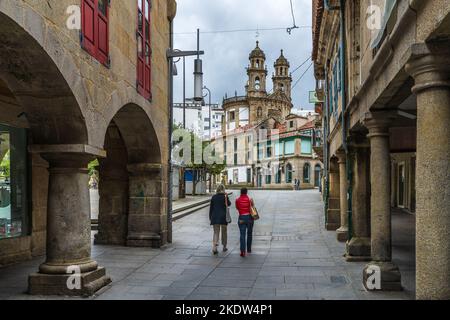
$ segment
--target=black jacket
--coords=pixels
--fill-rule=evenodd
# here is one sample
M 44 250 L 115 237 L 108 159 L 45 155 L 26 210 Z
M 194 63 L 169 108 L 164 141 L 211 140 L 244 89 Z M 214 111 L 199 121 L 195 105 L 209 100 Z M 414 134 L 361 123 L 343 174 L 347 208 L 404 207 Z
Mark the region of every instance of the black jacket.
M 226 217 L 225 194 L 215 194 L 211 199 L 209 216 L 211 224 L 212 225 L 227 225 Z M 228 206 L 231 206 L 231 202 L 229 198 L 229 196 L 227 196 L 227 200 Z

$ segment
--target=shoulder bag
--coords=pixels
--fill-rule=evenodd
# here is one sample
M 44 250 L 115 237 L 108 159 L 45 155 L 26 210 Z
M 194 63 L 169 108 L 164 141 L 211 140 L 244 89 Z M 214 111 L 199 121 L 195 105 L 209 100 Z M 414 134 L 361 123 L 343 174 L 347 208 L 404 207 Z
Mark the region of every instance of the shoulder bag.
M 224 199 L 225 199 L 226 215 L 226 222 L 228 223 L 232 223 L 232 217 L 231 219 L 230 209 L 228 205 L 227 200 L 228 198 L 226 194 L 225 195 Z

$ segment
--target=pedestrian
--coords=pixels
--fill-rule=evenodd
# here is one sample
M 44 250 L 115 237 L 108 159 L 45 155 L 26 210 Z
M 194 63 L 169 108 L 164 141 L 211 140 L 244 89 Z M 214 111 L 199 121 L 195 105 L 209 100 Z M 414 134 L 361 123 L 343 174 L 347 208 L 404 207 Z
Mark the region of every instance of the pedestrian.
M 227 246 L 227 226 L 228 224 L 226 215 L 227 209 L 231 204 L 223 184 L 221 184 L 217 187 L 216 194 L 211 198 L 209 216 L 211 225 L 213 226 L 213 254 L 218 254 L 217 248 L 219 244 L 219 237 L 221 233 L 221 237 L 223 248 L 223 252 L 228 251 Z
M 251 215 L 251 206 L 254 206 L 254 201 L 248 196 L 248 192 L 247 188 L 242 188 L 240 193 L 240 197 L 236 201 L 236 207 L 239 213 L 238 225 L 240 232 L 240 245 L 241 257 L 245 257 L 246 253 L 252 253 L 252 235 L 253 231 L 254 221 Z
M 296 190 L 300 190 L 300 181 L 298 178 L 296 185 Z
M 297 190 L 297 179 L 295 179 L 294 182 L 294 187 L 293 185 L 294 190 Z

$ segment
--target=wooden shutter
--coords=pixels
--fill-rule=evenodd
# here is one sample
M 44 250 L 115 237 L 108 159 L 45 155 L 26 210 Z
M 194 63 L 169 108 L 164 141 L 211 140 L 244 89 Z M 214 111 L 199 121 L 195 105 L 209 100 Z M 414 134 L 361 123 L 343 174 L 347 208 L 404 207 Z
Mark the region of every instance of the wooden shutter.
M 109 24 L 108 20 L 109 12 L 109 0 L 82 0 L 82 27 L 81 44 L 84 49 L 101 63 L 105 65 L 109 65 Z
M 138 6 L 137 41 L 137 91 L 147 99 L 151 99 L 151 59 L 152 55 L 151 44 L 151 0 L 137 0 Z

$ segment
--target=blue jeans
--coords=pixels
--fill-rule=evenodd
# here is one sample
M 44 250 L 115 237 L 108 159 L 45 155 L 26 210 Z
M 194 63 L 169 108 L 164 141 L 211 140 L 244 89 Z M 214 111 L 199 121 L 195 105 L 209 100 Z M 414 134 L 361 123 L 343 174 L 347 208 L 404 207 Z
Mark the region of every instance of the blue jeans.
M 240 248 L 241 252 L 244 251 L 251 252 L 252 241 L 252 237 L 254 222 L 253 218 L 249 215 L 244 215 L 246 216 L 240 216 L 238 220 L 238 224 L 240 231 Z

